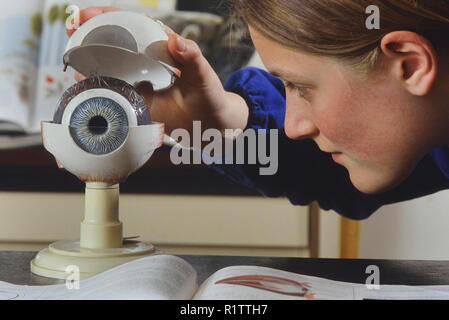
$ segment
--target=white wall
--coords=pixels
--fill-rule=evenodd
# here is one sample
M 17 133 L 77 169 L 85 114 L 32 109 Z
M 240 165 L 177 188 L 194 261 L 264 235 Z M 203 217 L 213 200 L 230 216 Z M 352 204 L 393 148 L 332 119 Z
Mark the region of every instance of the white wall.
M 360 258 L 406 259 L 441 260 L 449 260 L 449 191 L 447 190 L 432 195 L 410 201 L 386 206 L 377 211 L 373 216 L 362 222 L 361 228 Z
M 309 224 L 308 207 L 292 206 L 286 199 L 280 198 L 245 197 L 194 195 L 143 195 L 121 194 L 120 199 L 120 219 L 123 223 L 124 237 L 140 236 L 140 240 L 148 241 L 154 244 L 165 253 L 182 254 L 194 254 L 282 256 L 306 257 L 310 255 L 308 237 Z M 84 193 L 50 193 L 0 192 L 0 250 L 40 250 L 53 241 L 68 239 L 79 239 L 81 222 L 84 216 Z
M 340 215 L 334 211 L 328 211 L 320 210 L 319 229 L 319 258 L 339 258 L 340 252 Z

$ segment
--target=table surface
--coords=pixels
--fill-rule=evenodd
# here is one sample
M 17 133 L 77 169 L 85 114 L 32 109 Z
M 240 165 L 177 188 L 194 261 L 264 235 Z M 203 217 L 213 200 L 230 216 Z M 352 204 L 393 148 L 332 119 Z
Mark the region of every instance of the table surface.
M 341 281 L 357 283 L 364 283 L 369 275 L 365 272 L 368 266 L 373 265 L 379 267 L 381 284 L 424 285 L 449 285 L 449 261 L 420 261 L 398 260 L 330 259 L 295 258 L 279 257 L 254 257 L 232 256 L 208 256 L 178 255 L 189 262 L 197 270 L 199 283 L 203 282 L 209 275 L 221 268 L 234 265 L 254 265 L 275 268 L 287 271 Z M 6 251 L 0 253 L 0 280 L 19 285 L 48 285 L 64 283 L 60 280 L 55 280 L 38 276 L 31 273 L 29 264 L 37 252 L 20 252 Z

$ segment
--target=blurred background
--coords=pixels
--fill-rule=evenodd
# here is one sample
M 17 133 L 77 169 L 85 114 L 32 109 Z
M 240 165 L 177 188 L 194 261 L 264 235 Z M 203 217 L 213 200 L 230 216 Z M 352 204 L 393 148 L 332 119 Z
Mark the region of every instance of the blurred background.
M 65 10 L 69 4 L 78 4 L 81 8 L 96 5 L 109 5 L 147 13 L 163 22 L 185 37 L 195 40 L 223 82 L 234 72 L 247 66 L 264 67 L 248 36 L 246 25 L 231 18 L 229 8 L 231 2 L 223 0 L 86 0 L 70 1 L 48 0 L 17 0 L 0 9 L 0 250 L 37 251 L 58 240 L 79 238 L 80 223 L 84 214 L 84 184 L 69 173 L 58 169 L 53 157 L 42 148 L 39 121 L 51 119 L 59 97 L 73 82 L 73 70 L 62 72 L 62 56 L 68 39 L 64 31 Z M 342 219 L 333 211 L 322 211 L 314 204 L 304 207 L 292 206 L 286 198 L 265 199 L 253 191 L 238 185 L 204 165 L 174 166 L 169 159 L 170 146 L 165 146 L 157 151 L 145 167 L 131 176 L 127 182 L 121 185 L 120 218 L 124 224 L 124 237 L 140 236 L 140 240 L 149 241 L 167 253 L 182 254 L 242 255 L 341 258 L 428 259 L 449 259 L 449 252 L 445 245 L 449 228 L 449 192 L 443 192 L 424 198 L 384 207 L 371 218 L 361 223 Z

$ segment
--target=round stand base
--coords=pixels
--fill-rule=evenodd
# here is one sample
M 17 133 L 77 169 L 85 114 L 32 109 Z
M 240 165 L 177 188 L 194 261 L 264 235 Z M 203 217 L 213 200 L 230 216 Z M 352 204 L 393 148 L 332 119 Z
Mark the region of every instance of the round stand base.
M 79 271 L 80 279 L 84 279 L 105 271 L 124 263 L 150 255 L 154 255 L 160 253 L 151 244 L 143 242 L 125 240 L 122 248 L 94 249 L 82 248 L 79 241 L 61 241 L 51 244 L 48 248 L 41 250 L 31 262 L 31 272 L 40 276 L 56 279 L 66 280 L 68 276 L 73 276 L 74 270 Z

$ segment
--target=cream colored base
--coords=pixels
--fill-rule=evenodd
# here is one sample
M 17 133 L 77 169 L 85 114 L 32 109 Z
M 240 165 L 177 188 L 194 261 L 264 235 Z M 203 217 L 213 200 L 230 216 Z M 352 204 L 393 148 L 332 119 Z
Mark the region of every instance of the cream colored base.
M 111 185 L 103 183 L 87 183 L 86 187 L 85 208 L 85 218 L 81 225 L 80 241 L 61 241 L 50 244 L 48 248 L 41 250 L 31 262 L 31 272 L 41 276 L 65 280 L 70 276 L 78 276 L 73 273 L 79 271 L 79 279 L 84 279 L 105 271 L 129 261 L 158 253 L 150 243 L 124 240 L 122 236 L 122 224 L 119 220 L 119 185 Z
M 93 249 L 80 248 L 80 241 L 60 241 L 50 245 L 48 248 L 41 250 L 31 262 L 31 272 L 38 275 L 46 277 L 65 280 L 69 276 L 73 275 L 74 270 L 79 270 L 80 279 L 84 279 L 105 271 L 122 264 L 136 259 L 151 255 L 159 254 L 160 252 L 149 243 L 133 241 L 123 241 L 123 248 Z

